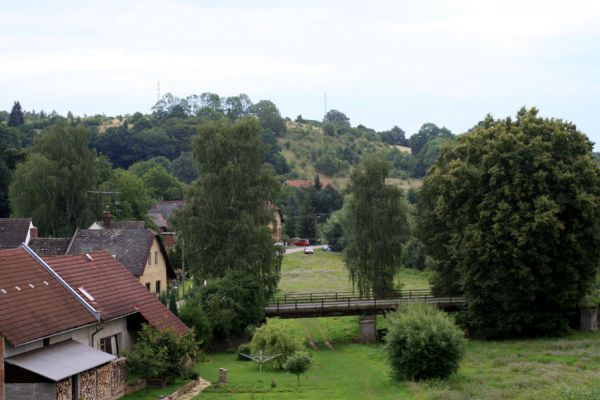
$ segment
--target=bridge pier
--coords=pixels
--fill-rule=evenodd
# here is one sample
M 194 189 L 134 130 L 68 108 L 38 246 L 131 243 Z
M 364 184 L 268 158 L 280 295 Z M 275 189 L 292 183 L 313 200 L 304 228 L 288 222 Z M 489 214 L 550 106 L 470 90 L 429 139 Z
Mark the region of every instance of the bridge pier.
M 376 342 L 377 338 L 376 325 L 376 315 L 362 315 L 359 319 L 359 324 L 360 328 L 359 335 L 359 341 L 363 343 L 372 343 Z

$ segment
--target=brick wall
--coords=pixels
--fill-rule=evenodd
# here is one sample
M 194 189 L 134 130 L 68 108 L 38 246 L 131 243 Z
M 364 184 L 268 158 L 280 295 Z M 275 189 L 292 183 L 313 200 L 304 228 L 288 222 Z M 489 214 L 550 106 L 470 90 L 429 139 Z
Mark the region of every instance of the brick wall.
M 5 399 L 4 392 L 4 340 L 3 336 L 0 335 L 0 400 L 4 400 Z

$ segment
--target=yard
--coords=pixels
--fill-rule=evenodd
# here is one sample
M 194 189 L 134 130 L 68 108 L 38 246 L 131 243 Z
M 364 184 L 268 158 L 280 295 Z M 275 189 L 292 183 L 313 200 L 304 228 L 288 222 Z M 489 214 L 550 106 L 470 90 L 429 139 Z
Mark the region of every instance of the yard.
M 307 377 L 301 379 L 301 386 L 297 385 L 295 376 L 281 371 L 264 371 L 261 379 L 257 365 L 251 362 L 238 361 L 236 353 L 220 353 L 209 356 L 209 361 L 198 364 L 199 373 L 206 379 L 216 381 L 219 367 L 228 369 L 229 383 L 221 387 L 215 386 L 209 388 L 197 399 L 565 399 L 600 400 L 600 333 L 588 334 L 574 333 L 566 338 L 493 342 L 469 341 L 465 357 L 458 373 L 446 382 L 432 382 L 395 384 L 389 378 L 382 345 L 360 345 L 352 342 L 357 330 L 356 317 L 342 317 L 299 320 L 282 320 L 277 322 L 291 325 L 296 333 L 304 337 L 307 348 L 313 355 L 314 364 Z

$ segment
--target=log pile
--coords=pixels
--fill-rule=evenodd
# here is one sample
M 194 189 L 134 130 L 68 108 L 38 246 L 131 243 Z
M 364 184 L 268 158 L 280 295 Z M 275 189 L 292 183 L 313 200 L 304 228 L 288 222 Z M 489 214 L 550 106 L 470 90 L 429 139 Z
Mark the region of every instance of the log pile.
M 71 383 L 71 378 L 67 378 L 57 382 L 56 386 L 57 396 L 57 400 L 71 400 L 72 396 Z
M 101 400 L 110 399 L 112 396 L 111 384 L 112 378 L 112 371 L 113 369 L 112 364 L 107 364 L 96 369 L 96 376 L 97 380 L 96 383 L 97 391 L 97 395 L 96 399 Z
M 83 372 L 79 374 L 80 378 L 80 397 L 91 400 L 96 399 L 96 369 L 91 369 L 93 370 L 88 370 Z

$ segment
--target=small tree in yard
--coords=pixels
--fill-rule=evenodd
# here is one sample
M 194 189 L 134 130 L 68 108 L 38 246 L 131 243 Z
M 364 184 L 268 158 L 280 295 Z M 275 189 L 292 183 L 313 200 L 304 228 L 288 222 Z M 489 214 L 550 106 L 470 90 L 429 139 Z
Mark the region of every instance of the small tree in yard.
M 274 355 L 279 353 L 283 354 L 267 364 L 277 363 L 279 368 L 283 369 L 285 363 L 291 355 L 300 349 L 300 343 L 293 335 L 290 329 L 279 324 L 267 323 L 256 330 L 250 344 L 253 354 L 257 354 L 262 350 L 265 355 Z
M 171 330 L 160 331 L 148 325 L 143 325 L 139 335 L 138 341 L 131 352 L 127 353 L 128 362 L 130 370 L 146 378 L 151 377 L 158 377 L 163 379 L 180 377 L 186 374 L 191 363 L 196 358 L 197 352 L 197 345 L 194 338 L 195 335 L 193 330 L 188 334 L 182 336 L 178 336 Z
M 396 312 L 387 315 L 390 324 L 386 339 L 386 350 L 395 380 L 418 380 L 435 378 L 443 379 L 456 372 L 464 352 L 464 339 L 462 333 L 453 322 L 449 316 L 429 305 L 423 304 L 410 304 L 399 308 Z
M 284 365 L 284 368 L 290 372 L 296 375 L 298 380 L 298 385 L 300 385 L 300 375 L 306 373 L 310 368 L 312 364 L 312 360 L 310 355 L 308 353 L 299 351 L 292 354 L 287 360 Z

